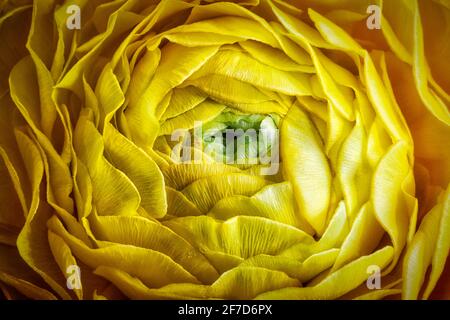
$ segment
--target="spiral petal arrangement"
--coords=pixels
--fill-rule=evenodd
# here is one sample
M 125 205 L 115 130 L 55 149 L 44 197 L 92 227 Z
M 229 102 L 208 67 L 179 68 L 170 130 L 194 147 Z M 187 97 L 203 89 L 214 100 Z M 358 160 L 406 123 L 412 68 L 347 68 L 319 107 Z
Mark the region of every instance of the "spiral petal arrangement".
M 131 0 L 112 1 L 100 0 L 4 0 L 0 2 L 0 260 L 0 290 L 6 298 L 59 299 L 376 299 L 390 297 L 407 299 L 430 298 L 436 286 L 448 289 L 445 267 L 450 247 L 450 21 L 449 1 L 325 1 L 237 0 L 233 1 Z M 264 141 L 262 135 L 244 143 L 248 149 L 225 156 L 228 129 L 268 130 L 274 139 L 250 156 L 251 144 Z M 213 131 L 219 139 L 202 133 L 199 145 L 189 140 L 198 122 Z M 381 28 L 367 28 L 371 4 L 380 9 Z M 379 270 L 382 286 L 374 290 L 367 282 L 372 270 Z M 68 20 L 79 8 L 79 28 L 69 28 Z M 80 286 L 73 285 L 73 275 L 79 275 Z M 450 292 L 440 289 L 441 299 Z

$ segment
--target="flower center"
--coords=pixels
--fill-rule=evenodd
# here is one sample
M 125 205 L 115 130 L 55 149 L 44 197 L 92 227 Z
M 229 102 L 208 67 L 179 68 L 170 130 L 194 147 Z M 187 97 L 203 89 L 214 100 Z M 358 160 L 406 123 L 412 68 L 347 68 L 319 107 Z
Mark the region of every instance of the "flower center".
M 202 140 L 204 153 L 210 156 L 219 162 L 223 162 L 229 164 L 245 165 L 268 164 L 268 158 L 272 159 L 275 151 L 278 153 L 278 129 L 279 117 L 275 115 L 252 114 L 252 115 L 234 113 L 229 111 L 221 114 L 214 119 L 202 125 Z

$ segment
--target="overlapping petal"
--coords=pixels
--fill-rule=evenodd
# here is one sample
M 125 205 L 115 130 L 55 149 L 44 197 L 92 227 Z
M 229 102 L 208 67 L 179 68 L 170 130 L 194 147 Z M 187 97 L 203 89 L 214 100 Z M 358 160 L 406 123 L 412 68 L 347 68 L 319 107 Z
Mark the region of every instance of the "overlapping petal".
M 191 1 L 173 0 L 151 1 L 72 1 L 82 10 L 81 29 L 69 30 L 66 25 L 68 2 L 47 1 L 4 1 L 0 6 L 0 249 L 0 290 L 7 299 L 21 295 L 35 299 L 95 299 L 118 298 L 145 299 L 380 299 L 390 296 L 408 299 L 429 298 L 440 279 L 449 256 L 450 94 L 448 37 L 450 10 L 445 1 L 377 1 L 382 11 L 381 30 L 369 30 L 366 25 L 368 1 Z M 269 145 L 273 156 L 279 146 L 279 157 L 270 162 L 242 163 L 220 162 L 202 145 L 188 139 L 199 121 L 223 134 L 227 128 L 261 127 L 262 119 L 270 119 L 273 129 L 279 130 L 279 143 Z M 365 284 L 374 265 L 381 271 L 382 288 L 373 292 Z M 81 287 L 67 286 L 70 267 L 79 266 Z M 274 173 L 265 176 L 269 164 L 276 164 Z M 237 154 L 240 160 L 250 160 L 245 151 Z

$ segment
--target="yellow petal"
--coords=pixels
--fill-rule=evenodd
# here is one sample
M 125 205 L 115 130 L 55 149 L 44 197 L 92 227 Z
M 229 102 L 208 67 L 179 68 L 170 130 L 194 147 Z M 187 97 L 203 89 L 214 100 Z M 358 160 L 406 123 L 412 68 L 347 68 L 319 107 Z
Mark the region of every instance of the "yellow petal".
M 97 217 L 94 215 L 90 221 L 94 233 L 99 240 L 109 241 L 113 243 L 117 243 L 155 250 L 165 254 L 178 263 L 204 283 L 207 284 L 211 283 L 218 278 L 217 272 L 202 255 L 185 240 L 169 229 L 158 223 L 139 217 L 133 217 L 101 216 Z
M 378 116 L 370 127 L 368 136 L 367 149 L 367 158 L 372 168 L 376 167 L 381 159 L 385 154 L 392 142 L 392 141 L 388 134 L 384 128 L 382 122 Z
M 351 218 L 366 200 L 367 201 L 369 197 L 369 190 L 371 175 L 371 171 L 366 156 L 365 149 L 367 145 L 367 139 L 360 120 L 358 119 L 354 128 L 344 142 L 339 152 L 337 167 L 337 174 L 344 197 L 349 215 Z
M 210 74 L 199 78 L 186 81 L 182 86 L 187 86 L 191 85 L 198 88 L 207 94 L 213 99 L 221 103 L 223 103 L 243 112 L 248 113 L 278 113 L 285 114 L 285 109 L 251 84 L 232 78 L 223 75 L 215 74 Z
M 362 255 L 368 254 L 375 249 L 384 233 L 384 230 L 374 216 L 373 209 L 370 203 L 365 203 L 357 214 L 350 231 L 342 245 L 341 250 L 333 268 L 333 271 L 340 268 L 351 261 L 358 258 Z
M 212 46 L 219 45 L 232 44 L 245 39 L 245 36 L 235 35 L 217 34 L 205 32 L 188 32 L 184 29 L 183 32 L 165 35 L 165 38 L 169 40 L 170 42 L 182 45 L 187 47 L 206 46 Z
M 52 289 L 63 299 L 71 299 L 70 295 L 66 292 L 66 280 L 55 262 L 48 243 L 46 222 L 51 216 L 49 207 L 45 204 L 42 201 L 36 213 L 28 216 L 25 224 L 21 231 L 17 240 L 17 247 L 22 258 L 35 272 L 39 274 Z
M 30 268 L 26 264 L 21 258 L 17 249 L 13 246 L 7 246 L 0 244 L 0 281 L 14 288 L 27 297 L 32 299 L 53 300 L 57 299 L 54 294 L 45 289 L 46 285 L 44 281 Z
M 425 216 L 407 249 L 403 264 L 403 279 L 404 277 L 402 297 L 405 299 L 417 299 L 425 278 L 429 265 L 432 264 L 432 268 L 426 289 L 423 295 L 424 298 L 428 298 L 445 266 L 450 246 L 450 240 L 448 229 L 449 221 L 450 187 L 443 195 L 443 201 L 439 203 L 429 212 Z
M 209 249 L 203 246 L 200 250 L 204 256 L 208 259 L 218 272 L 221 274 L 238 266 L 245 260 L 240 257 L 235 255 Z
M 47 109 L 40 110 L 39 102 L 39 91 L 36 87 L 37 84 L 32 80 L 36 78 L 33 71 L 34 67 L 31 59 L 25 58 L 15 66 L 10 75 L 11 97 L 19 110 L 33 131 L 39 144 L 39 148 L 45 151 L 45 159 L 48 163 L 49 169 L 52 173 L 49 177 L 49 189 L 59 206 L 69 212 L 73 212 L 73 201 L 70 196 L 73 187 L 69 169 L 67 165 L 66 159 L 59 155 L 49 138 L 40 129 L 41 127 L 40 122 L 50 123 L 39 115 Z M 44 108 L 49 108 L 48 103 Z
M 339 249 L 331 249 L 311 256 L 302 262 L 297 261 L 286 257 L 281 256 L 259 255 L 255 256 L 244 261 L 240 266 L 254 266 L 266 268 L 266 269 L 282 271 L 292 278 L 298 279 L 302 283 L 308 281 L 332 266 L 339 252 Z
M 401 294 L 402 291 L 399 289 L 382 289 L 378 290 L 375 290 L 366 294 L 357 297 L 353 300 L 381 300 L 388 296 Z
M 261 177 L 253 176 L 237 173 L 229 174 L 209 177 L 197 180 L 183 189 L 182 193 L 199 208 L 202 213 L 207 213 L 217 201 L 226 197 L 234 195 L 245 195 L 249 196 L 254 194 L 269 183 Z
M 132 182 L 120 171 L 108 162 L 103 156 L 104 147 L 101 135 L 84 114 L 79 119 L 74 135 L 74 147 L 77 154 L 88 170 L 92 180 L 93 190 L 93 199 L 100 214 L 105 215 L 135 214 L 141 200 L 138 191 Z
M 159 49 L 151 50 L 147 50 L 139 61 L 134 69 L 132 74 L 130 84 L 127 93 L 128 103 L 131 108 L 135 107 L 138 102 L 140 97 L 145 91 L 155 73 L 161 58 L 161 52 Z
M 65 276 L 67 271 L 70 266 L 77 266 L 77 263 L 68 246 L 61 238 L 52 232 L 48 232 L 48 242 L 54 258 L 60 269 Z M 74 291 L 79 300 L 83 300 L 83 292 L 82 288 L 73 288 Z
M 0 281 L 4 283 L 13 287 L 21 293 L 27 297 L 34 300 L 58 300 L 53 294 L 48 291 L 33 284 L 23 279 L 17 278 L 8 274 L 4 273 L 0 271 Z
M 298 41 L 303 44 L 304 43 L 309 43 L 315 47 L 326 48 L 331 48 L 335 47 L 325 41 L 317 30 L 311 27 L 306 23 L 287 13 L 281 10 L 270 1 L 269 2 L 271 9 L 272 7 L 273 12 L 281 24 L 285 27 L 287 31 L 291 34 L 294 41 Z
M 424 298 L 427 299 L 432 292 L 432 291 L 439 280 L 442 273 L 444 269 L 450 249 L 450 236 L 449 232 L 450 216 L 450 188 L 448 187 L 446 192 L 443 196 L 443 203 L 441 220 L 439 224 L 439 229 L 436 242 L 436 249 L 434 252 L 432 260 L 432 268 L 429 281 L 424 293 Z
M 178 284 L 170 284 L 158 289 L 151 289 L 143 283 L 139 279 L 132 276 L 130 274 L 119 269 L 106 266 L 100 266 L 95 269 L 95 273 L 109 280 L 123 292 L 129 298 L 138 300 L 147 299 L 178 299 L 176 300 L 185 299 L 208 298 L 206 293 L 207 287 L 205 286 L 186 283 Z
M 349 231 L 349 227 L 350 223 L 348 214 L 345 206 L 342 200 L 337 206 L 333 215 L 324 233 L 318 242 L 318 246 L 323 250 L 327 250 L 333 248 L 337 248 L 341 246 Z
M 11 70 L 22 57 L 29 54 L 24 43 L 26 43 L 29 29 L 30 13 L 32 10 L 32 5 L 28 4 L 21 6 L 17 6 L 9 11 L 2 12 L 2 16 L 0 18 L 0 36 L 2 39 L 2 47 L 0 51 L 0 61 L 3 61 L 0 65 L 0 97 L 8 91 L 8 76 Z M 23 22 L 27 20 L 27 24 Z
M 298 288 L 289 288 L 277 290 L 270 292 L 264 293 L 256 297 L 256 299 L 310 299 L 314 300 L 325 299 L 331 299 L 336 298 L 349 291 L 355 288 L 361 283 L 367 280 L 368 276 L 367 269 L 370 265 L 376 265 L 383 269 L 391 260 L 393 255 L 393 251 L 392 247 L 388 246 L 370 255 L 362 257 L 328 276 L 318 284 L 312 287 Z
M 300 284 L 298 280 L 291 278 L 284 273 L 279 271 L 275 271 L 257 267 L 238 267 L 226 272 L 212 285 L 208 291 L 208 294 L 213 297 L 229 299 L 251 299 L 259 294 L 267 291 L 274 290 L 285 287 L 290 287 L 297 286 Z
M 424 42 L 421 18 L 417 2 L 415 1 L 414 22 L 414 31 L 413 33 L 414 37 L 413 70 L 415 81 L 420 97 L 430 112 L 437 118 L 446 124 L 450 126 L 450 112 L 448 107 L 442 100 L 428 85 L 429 77 L 429 73 L 424 50 Z
M 194 80 L 205 76 L 209 74 L 217 74 L 242 81 L 243 82 L 252 84 L 258 87 L 275 91 L 290 95 L 296 95 L 301 96 L 311 94 L 311 89 L 307 86 L 309 75 L 302 73 L 293 73 L 275 69 L 257 61 L 247 54 L 234 50 L 221 50 L 216 54 L 192 76 Z
M 152 112 L 167 93 L 173 88 L 179 85 L 198 69 L 217 52 L 218 48 L 217 46 L 189 48 L 174 44 L 167 44 L 161 51 L 162 58 L 156 70 L 153 78 L 146 90 L 141 97 L 136 109 L 139 109 L 145 106 Z
M 194 164 L 189 163 L 187 164 L 177 164 L 169 166 L 166 170 L 163 171 L 165 178 L 167 184 L 178 190 L 184 189 L 189 185 L 194 182 L 201 179 L 233 173 L 239 173 L 239 169 L 233 166 L 226 165 L 221 163 L 216 163 Z
M 351 51 L 356 53 L 362 55 L 363 50 L 360 46 L 351 36 L 338 26 L 317 12 L 310 8 L 308 11 L 309 16 L 324 39 L 335 46 L 347 51 Z
M 65 230 L 63 225 L 54 215 L 48 222 L 49 229 L 58 235 L 68 244 L 74 255 L 90 267 L 94 269 L 102 265 L 118 268 L 139 278 L 147 285 L 151 287 L 160 287 L 170 283 L 179 282 L 198 283 L 197 279 L 169 257 L 155 250 L 120 244 L 113 244 L 97 249 L 91 249 L 78 239 L 74 237 Z
M 353 100 L 352 94 L 344 87 L 339 85 L 334 78 L 335 74 L 332 75 L 324 66 L 321 60 L 325 60 L 322 53 L 318 50 L 311 48 L 311 54 L 312 58 L 317 71 L 317 75 L 319 78 L 324 92 L 332 104 L 344 118 L 350 121 L 353 121 L 355 117 L 352 104 Z
M 0 146 L 0 217 L 0 224 L 12 228 L 19 230 L 22 227 L 25 220 L 24 218 L 28 212 L 23 212 L 28 209 L 22 207 L 21 203 L 18 197 L 15 189 L 13 180 L 10 178 L 11 164 L 7 165 L 7 162 L 4 160 L 7 156 L 4 150 Z M 7 233 L 2 231 L 4 237 Z M 42 166 L 41 168 L 41 176 L 42 174 Z
M 168 206 L 167 213 L 169 215 L 177 217 L 188 216 L 196 216 L 202 214 L 196 206 L 180 192 L 170 187 L 166 187 L 167 201 Z
M 74 196 L 76 204 L 78 211 L 78 215 L 81 219 L 88 216 L 92 210 L 92 182 L 87 169 L 85 165 L 81 162 L 76 159 L 76 168 L 74 180 Z
M 281 252 L 280 256 L 286 257 L 302 262 L 314 255 L 321 252 L 340 247 L 345 238 L 348 233 L 348 222 L 344 203 L 341 201 L 337 207 L 334 214 L 329 223 L 324 233 L 319 241 L 310 244 L 302 243 L 295 244 Z
M 281 50 L 268 46 L 262 43 L 250 40 L 238 43 L 244 49 L 255 59 L 273 68 L 284 71 L 291 72 L 304 72 L 308 71 L 312 68 L 303 66 L 306 65 L 311 65 L 312 63 L 307 53 L 298 48 L 297 55 L 302 57 L 304 60 L 301 64 L 298 60 L 294 61 Z
M 379 75 L 371 56 L 367 52 L 364 57 L 364 78 L 367 89 L 368 95 L 373 107 L 391 136 L 396 140 L 403 140 L 408 141 L 408 130 L 405 126 L 405 122 L 397 105 L 391 99 L 391 97 L 386 89 L 385 85 Z M 382 55 L 381 59 L 383 64 L 384 59 Z
M 408 198 L 404 196 L 403 184 L 411 170 L 407 153 L 407 144 L 400 142 L 391 147 L 390 149 L 380 162 L 374 173 L 372 184 L 371 200 L 374 208 L 374 212 L 377 219 L 390 236 L 395 250 L 393 267 L 398 258 L 403 247 L 405 245 L 409 222 L 409 216 L 413 213 L 409 211 Z
M 216 15 L 210 19 L 201 19 L 202 21 L 193 22 L 194 16 L 192 14 L 190 18 L 192 23 L 187 24 L 173 29 L 172 32 L 205 32 L 219 35 L 220 36 L 238 36 L 245 39 L 253 40 L 276 47 L 277 42 L 273 35 L 263 26 L 259 22 L 249 19 L 230 15 L 218 17 Z M 199 14 L 203 10 L 212 9 L 207 6 L 197 6 L 195 14 Z M 220 3 L 219 6 L 234 5 L 238 9 L 243 10 L 234 4 L 233 3 L 225 4 Z M 246 10 L 247 14 L 250 12 Z
M 122 106 L 125 100 L 125 97 L 118 80 L 112 69 L 109 63 L 103 70 L 97 82 L 95 90 L 96 97 L 98 98 L 103 123 L 101 125 L 100 130 L 103 130 L 105 124 L 109 122 L 112 118 L 114 114 L 120 106 Z
M 195 122 L 198 121 L 205 123 L 213 119 L 219 115 L 227 107 L 224 105 L 210 100 L 206 100 L 198 105 L 192 109 L 176 117 L 168 119 L 162 124 L 158 135 L 171 135 L 175 130 L 182 129 L 190 129 L 194 128 Z
M 306 232 L 312 234 L 313 230 L 299 213 L 295 201 L 291 184 L 288 182 L 281 183 L 267 186 L 251 197 L 237 196 L 225 198 L 219 201 L 211 210 L 208 215 L 219 219 L 226 220 L 231 217 L 243 215 L 264 217 L 269 219 L 297 227 Z
M 191 48 L 173 44 L 167 44 L 164 48 L 161 53 L 162 58 L 149 85 L 140 97 L 135 106 L 127 108 L 125 113 L 127 120 L 134 142 L 141 147 L 152 146 L 158 131 L 158 123 L 156 115 L 156 111 L 157 107 L 164 98 L 172 89 L 185 81 L 189 76 L 209 59 L 218 50 L 218 46 L 200 47 Z
M 184 88 L 177 88 L 173 89 L 171 98 L 168 106 L 161 118 L 163 121 L 167 119 L 176 117 L 196 107 L 208 97 L 199 90 L 194 87 L 186 87 Z
M 281 157 L 283 160 L 286 177 L 292 183 L 297 203 L 301 213 L 318 234 L 322 234 L 325 228 L 326 218 L 330 196 L 330 187 L 331 183 L 330 170 L 319 139 L 318 135 L 307 116 L 297 105 L 294 105 L 283 120 L 281 127 Z

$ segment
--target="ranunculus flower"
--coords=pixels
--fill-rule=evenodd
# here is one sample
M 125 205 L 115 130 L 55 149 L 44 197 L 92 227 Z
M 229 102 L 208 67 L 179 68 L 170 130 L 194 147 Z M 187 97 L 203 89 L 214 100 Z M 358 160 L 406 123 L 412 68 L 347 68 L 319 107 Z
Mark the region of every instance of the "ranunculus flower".
M 450 8 L 447 1 L 414 0 L 378 1 L 246 0 L 226 1 L 136 0 L 122 1 L 2 0 L 0 10 L 0 288 L 6 298 L 65 299 L 164 299 L 168 298 L 279 299 L 312 299 L 449 298 L 449 280 L 443 276 L 450 245 L 450 45 Z M 251 130 L 256 134 L 245 141 L 226 136 L 227 130 Z M 227 153 L 228 142 L 247 147 Z M 196 134 L 196 123 L 203 123 L 202 133 Z

